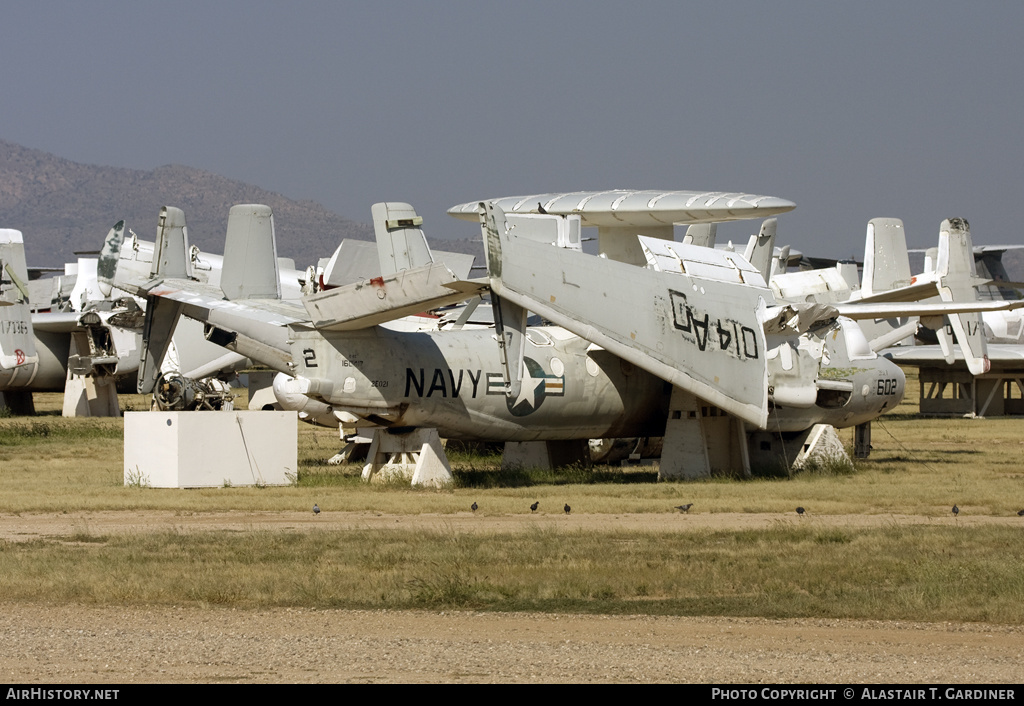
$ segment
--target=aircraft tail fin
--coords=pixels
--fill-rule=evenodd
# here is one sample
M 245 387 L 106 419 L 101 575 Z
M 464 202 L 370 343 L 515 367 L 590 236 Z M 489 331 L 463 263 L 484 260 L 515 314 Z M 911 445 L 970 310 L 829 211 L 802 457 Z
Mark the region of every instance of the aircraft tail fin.
M 9 303 L 28 302 L 29 296 L 27 287 L 28 273 L 24 251 L 23 239 L 21 231 L 10 229 L 0 229 L 0 284 L 0 298 Z
M 869 221 L 867 228 L 861 295 L 866 298 L 878 293 L 909 285 L 911 281 L 910 265 L 903 222 L 899 219 L 891 218 L 874 218 Z
M 121 248 L 124 239 L 125 221 L 120 219 L 109 231 L 104 241 L 97 264 L 97 278 L 100 290 L 104 297 L 109 297 L 113 288 L 113 284 L 116 277 Z M 161 212 L 161 220 L 164 213 Z
M 685 244 L 689 244 L 706 247 L 715 247 L 717 231 L 717 223 L 704 223 L 700 224 L 693 224 L 688 227 L 682 241 Z
M 748 243 L 745 253 L 745 259 L 759 271 L 766 282 L 770 281 L 772 270 L 772 262 L 777 229 L 777 218 L 769 218 L 762 223 L 759 235 L 752 235 Z
M 184 213 L 180 208 L 166 206 L 161 209 L 158 221 L 157 239 L 152 264 L 151 275 L 178 278 L 191 278 L 191 262 L 186 222 Z
M 377 243 L 377 249 L 381 274 L 387 276 L 403 270 L 412 269 L 432 264 L 434 260 L 421 227 L 423 220 L 410 204 L 398 202 L 380 202 L 372 205 L 371 211 Z
M 229 213 L 221 279 L 221 288 L 227 300 L 254 299 L 280 299 L 280 282 L 272 208 L 258 204 L 233 205 Z
M 941 223 L 938 252 L 935 268 L 940 296 L 944 302 L 968 302 L 977 300 L 975 265 L 973 251 L 973 244 L 968 222 L 963 218 L 946 219 Z M 978 375 L 989 371 L 990 365 L 987 354 L 987 347 L 980 313 L 961 313 L 947 316 L 948 326 L 940 329 L 938 333 L 939 341 L 948 362 L 953 363 L 952 334 L 955 334 L 971 374 Z
M 34 377 L 39 360 L 35 345 L 35 336 L 32 328 L 29 294 L 27 287 L 28 275 L 21 232 L 13 229 L 0 229 L 0 389 L 7 387 L 17 387 L 30 381 Z

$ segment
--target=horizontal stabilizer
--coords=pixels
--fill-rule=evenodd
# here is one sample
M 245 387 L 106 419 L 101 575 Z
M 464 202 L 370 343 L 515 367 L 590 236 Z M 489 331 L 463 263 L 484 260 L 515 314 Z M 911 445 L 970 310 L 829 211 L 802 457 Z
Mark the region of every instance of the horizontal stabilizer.
M 303 303 L 315 328 L 336 331 L 362 329 L 442 306 L 460 302 L 477 295 L 486 289 L 486 283 L 461 281 L 443 264 L 433 264 L 425 267 L 402 271 L 395 274 L 375 278 L 318 293 L 304 298 Z

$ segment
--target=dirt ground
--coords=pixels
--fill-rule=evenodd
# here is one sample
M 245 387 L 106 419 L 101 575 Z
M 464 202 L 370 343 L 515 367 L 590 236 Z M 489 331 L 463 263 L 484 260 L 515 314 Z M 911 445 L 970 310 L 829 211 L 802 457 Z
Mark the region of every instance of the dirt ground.
M 734 683 L 1024 683 L 1024 628 L 1013 626 L 829 620 L 785 620 L 400 611 L 240 610 L 214 608 L 54 606 L 0 603 L 0 681 L 23 683 L 354 683 L 633 682 Z M 748 528 L 774 526 L 781 522 L 810 522 L 825 526 L 879 526 L 891 524 L 1004 522 L 1004 518 L 962 517 L 958 519 L 884 515 L 782 517 L 758 514 L 509 516 L 461 515 L 390 516 L 373 513 L 247 513 L 235 512 L 192 514 L 146 511 L 0 516 L 0 537 L 11 542 L 84 531 L 100 534 L 159 530 L 280 529 L 423 527 L 462 531 L 509 531 L 540 521 L 570 528 L 608 528 L 610 521 L 626 529 Z

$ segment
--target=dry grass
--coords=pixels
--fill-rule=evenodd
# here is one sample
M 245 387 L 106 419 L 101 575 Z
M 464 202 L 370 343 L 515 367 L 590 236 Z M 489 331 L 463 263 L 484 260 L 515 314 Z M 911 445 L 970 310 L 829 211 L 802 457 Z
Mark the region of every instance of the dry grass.
M 1019 570 L 1024 553 L 1018 528 L 895 527 L 862 531 L 783 526 L 759 532 L 582 532 L 547 528 L 515 533 L 469 533 L 359 530 L 346 532 L 155 533 L 102 537 L 83 532 L 69 539 L 0 546 L 0 592 L 10 600 L 37 600 L 41 595 L 58 602 L 364 608 L 440 608 L 702 615 L 977 621 L 1024 624 L 1024 577 Z
M 444 491 L 414 490 L 405 485 L 368 486 L 359 481 L 360 466 L 328 466 L 325 461 L 340 449 L 337 431 L 299 424 L 299 484 L 283 488 L 222 488 L 198 490 L 149 489 L 123 486 L 122 420 L 112 419 L 65 420 L 57 416 L 0 419 L 0 512 L 147 509 L 191 511 L 264 511 L 306 509 L 316 502 L 338 511 L 375 511 L 404 514 L 459 512 L 476 500 L 491 513 L 522 512 L 523 500 L 540 500 L 544 508 L 560 507 L 566 500 L 582 513 L 665 513 L 681 502 L 695 502 L 693 512 L 790 512 L 799 504 L 818 514 L 901 514 L 946 515 L 955 502 L 968 514 L 1008 515 L 1024 507 L 1024 472 L 1019 461 L 1024 444 L 1019 418 L 969 419 L 919 418 L 907 402 L 874 424 L 872 458 L 857 462 L 853 474 L 800 473 L 790 479 L 712 480 L 683 483 L 657 483 L 654 467 L 576 469 L 560 472 L 500 473 L 498 457 L 452 456 L 458 487 Z M 37 408 L 59 410 L 60 395 L 37 395 Z M 916 381 L 912 380 L 907 397 L 916 401 Z M 842 430 L 840 435 L 852 445 L 852 430 Z
M 764 531 L 621 532 L 539 528 L 525 532 L 464 533 L 392 530 L 385 535 L 368 531 L 151 533 L 97 536 L 84 524 L 68 537 L 0 546 L 0 594 L 13 599 L 95 602 L 376 607 L 444 606 L 499 610 L 523 609 L 724 615 L 813 616 L 929 620 L 972 620 L 1024 624 L 1021 527 L 948 524 L 844 528 L 780 525 Z M 1024 473 L 1018 465 L 1024 443 L 1020 419 L 923 419 L 906 403 L 874 425 L 872 458 L 858 462 L 852 474 L 801 473 L 789 479 L 713 480 L 685 483 L 655 483 L 652 468 L 573 470 L 563 473 L 500 474 L 495 457 L 460 457 L 455 462 L 460 488 L 434 491 L 361 484 L 357 467 L 329 467 L 324 462 L 339 449 L 336 432 L 300 425 L 299 483 L 287 488 L 227 488 L 181 491 L 123 486 L 121 420 L 64 420 L 56 416 L 0 419 L 0 513 L 159 509 L 186 512 L 306 510 L 315 502 L 334 511 L 372 511 L 398 514 L 463 513 L 475 499 L 484 514 L 520 514 L 535 499 L 550 513 L 568 499 L 576 511 L 594 514 L 666 513 L 682 502 L 694 502 L 693 513 L 789 513 L 800 504 L 816 515 L 916 515 L 947 518 L 954 502 L 968 515 L 1010 516 L 1024 506 Z

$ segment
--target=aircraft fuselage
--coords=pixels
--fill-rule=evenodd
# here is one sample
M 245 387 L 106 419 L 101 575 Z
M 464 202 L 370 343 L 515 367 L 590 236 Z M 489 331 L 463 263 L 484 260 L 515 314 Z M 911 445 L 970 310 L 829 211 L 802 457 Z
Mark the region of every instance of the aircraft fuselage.
M 446 438 L 525 441 L 580 438 L 657 435 L 663 432 L 670 388 L 665 382 L 557 327 L 529 328 L 522 393 L 513 401 L 506 397 L 497 343 L 491 329 L 413 333 L 377 328 L 336 334 L 295 332 L 291 346 L 296 368 L 293 374 L 311 381 L 310 393 L 341 410 L 396 427 L 435 427 Z

